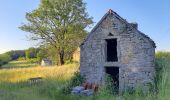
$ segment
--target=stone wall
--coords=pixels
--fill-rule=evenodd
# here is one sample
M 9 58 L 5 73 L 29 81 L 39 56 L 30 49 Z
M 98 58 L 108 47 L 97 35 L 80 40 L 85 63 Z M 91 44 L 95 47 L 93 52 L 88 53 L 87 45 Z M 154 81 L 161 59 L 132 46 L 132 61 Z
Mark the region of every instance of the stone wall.
M 119 90 L 122 91 L 125 89 L 130 88 L 134 88 L 138 86 L 147 87 L 148 84 L 153 82 L 154 74 L 154 63 L 155 47 L 150 39 L 147 37 L 142 33 L 136 29 L 138 27 L 133 27 L 133 26 L 122 19 L 118 16 L 114 14 L 110 14 L 105 17 L 97 26 L 98 27 L 92 30 L 92 31 L 85 41 L 81 46 L 80 65 L 80 69 L 81 75 L 85 76 L 86 80 L 89 82 L 93 83 L 104 84 L 105 68 L 105 66 L 108 66 L 119 67 Z M 113 39 L 111 38 L 116 38 L 117 40 L 117 44 L 118 62 L 107 62 L 106 59 L 106 43 L 105 39 Z M 114 36 L 109 36 L 110 32 Z

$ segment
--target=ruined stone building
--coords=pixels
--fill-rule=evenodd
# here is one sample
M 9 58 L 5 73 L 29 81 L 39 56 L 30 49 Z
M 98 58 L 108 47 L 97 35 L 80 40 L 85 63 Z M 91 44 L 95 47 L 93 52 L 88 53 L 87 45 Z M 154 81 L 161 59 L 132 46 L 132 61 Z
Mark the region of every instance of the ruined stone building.
M 95 83 L 100 84 L 105 84 L 105 81 L 104 83 L 106 73 L 111 75 L 113 79 L 114 83 L 114 84 L 118 91 L 123 91 L 126 89 L 133 89 L 137 87 L 142 86 L 142 89 L 147 89 L 148 85 L 153 82 L 154 78 L 155 49 L 156 47 L 154 41 L 147 36 L 143 33 L 138 30 L 138 26 L 137 23 L 129 23 L 124 19 L 120 17 L 117 13 L 111 10 L 109 10 L 102 18 L 92 30 L 88 35 L 84 42 L 81 44 L 80 51 L 81 51 L 80 58 L 80 73 L 85 77 L 87 82 Z

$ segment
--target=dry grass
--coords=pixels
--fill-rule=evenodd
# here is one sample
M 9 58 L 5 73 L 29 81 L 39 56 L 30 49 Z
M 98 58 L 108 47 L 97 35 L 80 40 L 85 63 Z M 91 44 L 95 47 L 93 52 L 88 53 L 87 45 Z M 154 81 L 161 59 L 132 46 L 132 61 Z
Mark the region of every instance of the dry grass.
M 58 100 L 57 98 L 62 94 L 58 93 L 64 85 L 66 85 L 69 80 L 74 74 L 74 72 L 78 71 L 79 65 L 80 64 L 69 64 L 61 66 L 56 66 L 40 67 L 42 66 L 23 68 L 17 68 L 19 67 L 0 69 L 0 100 Z M 43 82 L 42 80 L 41 84 L 34 84 L 30 86 L 28 80 L 29 78 L 33 78 L 31 77 L 43 77 Z M 18 65 L 20 66 L 19 62 Z M 23 62 L 20 63 L 23 64 Z
M 14 83 L 17 82 L 26 81 L 30 78 L 35 77 L 52 78 L 63 79 L 61 80 L 66 79 L 67 79 L 71 77 L 75 71 L 78 71 L 78 65 L 74 64 L 67 64 L 69 65 L 59 66 L 43 67 L 39 66 L 37 67 L 25 68 L 21 68 L 5 69 L 1 69 L 0 72 L 0 81 L 3 82 L 10 82 Z

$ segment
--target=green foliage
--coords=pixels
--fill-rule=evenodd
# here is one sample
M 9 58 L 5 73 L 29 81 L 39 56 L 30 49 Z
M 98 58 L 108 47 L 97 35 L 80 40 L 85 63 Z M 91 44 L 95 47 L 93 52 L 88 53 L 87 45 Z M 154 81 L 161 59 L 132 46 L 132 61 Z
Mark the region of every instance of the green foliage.
M 21 30 L 28 32 L 30 32 L 30 38 L 33 40 L 37 40 L 41 41 L 41 44 L 49 45 L 55 48 L 55 53 L 52 55 L 56 54 L 58 58 L 60 64 L 64 64 L 65 57 L 70 57 L 71 53 L 78 47 L 86 35 L 87 32 L 85 30 L 91 23 L 92 25 L 92 18 L 88 16 L 88 14 L 86 11 L 85 3 L 83 3 L 83 0 L 41 0 L 40 6 L 36 9 L 31 12 L 27 13 L 26 14 L 26 18 L 28 22 L 20 27 Z M 65 55 L 69 55 L 70 56 L 65 56 Z
M 155 78 L 155 84 L 157 92 L 160 90 L 158 90 L 159 88 L 160 82 L 164 81 L 163 80 L 164 73 L 162 72 L 167 72 L 165 70 L 169 67 L 167 65 L 169 64 L 166 64 L 170 62 L 169 59 L 170 61 L 170 52 L 166 52 L 160 51 L 156 53 L 156 57 L 155 70 L 156 71 L 155 75 L 156 73 Z
M 170 68 L 169 64 L 170 66 L 170 58 L 168 57 L 169 58 L 165 57 L 164 58 L 164 54 L 159 56 L 161 57 L 159 58 L 157 58 L 156 63 L 155 69 L 156 73 L 155 79 L 155 83 L 157 91 L 159 91 L 159 86 L 161 83 L 161 82 L 165 81 L 164 77 L 166 76 L 164 75 L 169 73 L 163 73 L 169 71 L 169 66 Z
M 20 57 L 16 60 L 18 61 L 22 61 L 27 59 L 24 57 Z
M 111 95 L 115 94 L 113 83 L 113 79 L 112 79 L 111 75 L 107 74 L 105 74 L 105 85 L 100 89 L 102 92 L 102 94 Z M 104 92 L 103 93 L 103 91 L 104 91 Z
M 64 86 L 62 90 L 63 93 L 69 94 L 70 93 L 72 88 L 76 86 L 81 86 L 85 80 L 84 77 L 81 76 L 79 72 L 75 72 L 73 77 L 71 78 L 70 82 L 66 83 L 68 84 Z
M 11 60 L 15 60 L 21 57 L 25 57 L 25 50 L 14 50 L 7 52 L 8 56 L 9 54 L 11 58 Z
M 8 63 L 11 59 L 10 55 L 9 55 L 5 53 L 6 54 L 0 54 L 0 66 L 1 66 Z
M 39 57 L 38 58 L 38 54 L 37 57 L 40 62 L 40 59 L 45 58 L 49 58 L 51 61 L 52 59 L 52 61 L 54 65 L 58 65 L 59 59 L 59 57 L 58 57 L 56 52 L 58 51 L 52 46 L 48 45 L 46 47 L 42 46 L 41 45 L 40 51 L 41 53 L 41 49 L 43 54 L 45 54 Z
M 47 50 L 42 48 L 38 51 L 37 56 L 38 63 L 39 61 L 40 63 L 43 58 L 47 58 L 48 56 Z
M 7 63 L 9 64 L 2 65 L 2 68 L 23 68 L 34 67 L 38 66 L 37 61 L 36 59 L 32 59 L 30 60 L 31 59 L 27 60 L 23 59 L 25 60 L 20 59 L 16 61 L 11 61 Z
M 158 59 L 163 57 L 168 58 L 170 58 L 170 52 L 169 52 L 160 51 L 156 52 L 156 58 Z
M 66 59 L 65 64 L 69 64 L 73 63 L 72 59 L 68 60 L 67 61 Z
M 40 60 L 41 62 L 42 58 L 47 58 L 51 59 L 54 65 L 59 65 L 60 63 L 58 54 L 55 52 L 57 52 L 56 48 L 52 47 L 54 46 L 46 45 L 48 46 L 43 47 L 45 46 L 41 46 L 39 52 L 37 54 L 37 58 L 39 62 Z M 73 53 L 75 49 L 73 50 L 70 49 L 70 51 L 66 51 L 65 54 L 65 59 L 64 57 L 65 64 L 69 64 L 73 62 L 72 59 Z
M 36 58 L 38 50 L 37 48 L 30 48 L 25 51 L 26 57 L 27 59 Z
M 35 57 L 34 59 L 29 59 L 28 62 L 33 64 L 34 63 L 38 63 L 38 61 Z
M 80 74 L 80 72 L 75 72 L 73 77 L 71 79 L 71 86 L 75 86 L 82 85 L 84 81 L 84 76 L 83 78 Z

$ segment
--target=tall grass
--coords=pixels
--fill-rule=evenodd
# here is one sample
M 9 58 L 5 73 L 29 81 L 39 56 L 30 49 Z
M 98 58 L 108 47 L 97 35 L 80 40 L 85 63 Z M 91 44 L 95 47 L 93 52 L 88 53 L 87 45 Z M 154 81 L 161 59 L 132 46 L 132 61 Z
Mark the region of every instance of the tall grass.
M 158 75 L 157 74 L 158 84 L 158 93 L 157 98 L 160 100 L 168 100 L 170 97 L 169 93 L 170 95 L 170 58 L 164 57 L 159 58 L 157 60 L 157 64 L 156 62 L 157 66 L 156 67 L 160 70 L 156 72 L 159 72 L 157 73 Z
M 78 65 L 74 64 L 70 64 L 66 65 L 58 67 L 54 66 L 48 67 L 42 67 L 38 66 L 38 67 L 25 68 L 21 68 L 5 69 L 1 69 L 0 72 L 0 81 L 3 82 L 10 82 L 14 83 L 17 82 L 26 81 L 30 78 L 35 77 L 52 78 L 56 78 L 62 80 L 68 79 L 72 76 L 74 72 L 78 70 Z
M 23 68 L 5 69 L 1 69 L 0 72 L 0 100 L 54 100 L 52 99 L 56 100 L 56 97 L 60 89 L 66 85 L 69 80 L 74 74 L 74 72 L 78 71 L 78 65 L 76 64 L 70 64 L 62 66 L 45 67 L 41 67 Z M 43 79 L 41 83 L 40 84 L 30 85 L 28 79 L 35 77 L 43 77 Z
M 69 94 L 62 93 L 62 89 L 70 84 L 71 80 L 74 75 L 74 72 L 77 72 L 79 69 L 79 64 L 70 64 L 62 66 L 48 67 L 37 67 L 25 68 L 5 69 L 1 69 L 0 72 L 0 100 L 169 100 L 170 96 L 170 58 L 161 54 L 163 55 L 156 56 L 156 74 L 155 83 L 156 83 L 152 91 L 147 93 L 142 93 L 139 88 L 139 91 L 138 89 L 132 93 L 126 92 L 124 94 L 120 95 L 112 95 L 108 93 L 108 90 L 104 89 L 100 89 L 100 91 L 96 94 L 92 96 L 77 96 Z M 39 77 L 43 77 L 43 81 L 41 83 L 33 85 L 29 85 L 28 79 L 32 77 Z
M 165 58 L 170 58 L 170 52 L 160 51 L 159 50 L 156 54 L 156 58 L 158 58 L 156 59 L 164 57 L 164 58 L 167 57 Z

